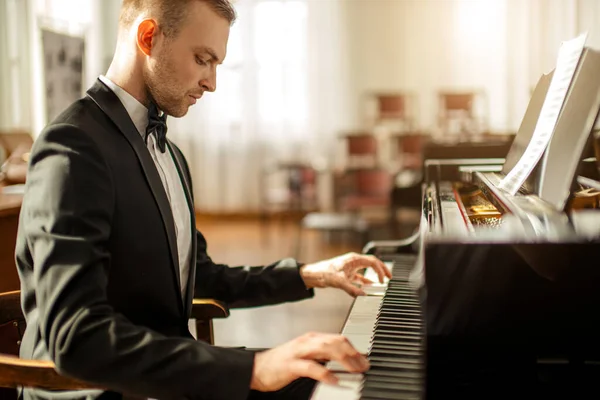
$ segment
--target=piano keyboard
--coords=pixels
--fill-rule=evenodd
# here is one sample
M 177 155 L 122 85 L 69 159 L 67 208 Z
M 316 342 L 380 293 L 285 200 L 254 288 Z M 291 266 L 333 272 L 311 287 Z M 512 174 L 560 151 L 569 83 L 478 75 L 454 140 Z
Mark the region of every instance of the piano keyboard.
M 339 385 L 317 384 L 311 400 L 357 400 L 422 399 L 425 385 L 424 340 L 420 303 L 417 294 L 408 284 L 409 274 L 416 261 L 416 256 L 404 255 L 395 258 L 392 268 L 392 279 L 382 285 L 378 284 L 365 288 L 368 296 L 356 297 L 342 332 L 359 351 L 367 354 L 371 364 L 371 369 L 364 374 L 352 374 L 343 372 L 342 366 L 336 362 L 327 363 L 327 367 L 335 372 L 339 380 Z M 367 272 L 366 277 L 372 280 L 378 279 Z

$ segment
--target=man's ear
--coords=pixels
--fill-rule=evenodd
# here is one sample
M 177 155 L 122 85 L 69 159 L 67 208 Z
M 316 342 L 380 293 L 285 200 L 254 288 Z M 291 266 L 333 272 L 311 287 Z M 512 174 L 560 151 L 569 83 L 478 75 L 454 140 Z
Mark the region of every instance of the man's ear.
M 158 25 L 156 21 L 152 19 L 144 19 L 138 26 L 136 40 L 137 38 L 137 46 L 145 55 L 149 56 L 151 53 L 153 42 L 153 36 L 157 33 L 158 29 Z

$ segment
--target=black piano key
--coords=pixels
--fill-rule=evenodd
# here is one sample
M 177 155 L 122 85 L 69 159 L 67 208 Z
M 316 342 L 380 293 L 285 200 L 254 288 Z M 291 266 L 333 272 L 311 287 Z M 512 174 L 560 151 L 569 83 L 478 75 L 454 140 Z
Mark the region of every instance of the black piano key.
M 397 348 L 370 348 L 368 356 L 372 355 L 375 356 L 389 354 L 393 354 L 399 357 L 407 357 L 411 356 L 417 358 L 424 358 L 425 352 L 418 348 L 411 349 L 411 348 L 404 346 Z
M 421 345 L 411 345 L 413 346 L 402 344 L 390 345 L 378 343 L 373 343 L 370 348 L 370 354 L 379 354 L 396 351 L 400 354 L 403 352 L 410 353 L 419 354 L 423 354 L 425 353 Z
M 381 389 L 387 391 L 393 391 L 394 393 L 411 392 L 420 391 L 421 389 L 420 385 L 397 382 L 365 382 L 363 386 L 363 390 L 371 389 Z
M 376 324 L 383 324 L 404 325 L 408 327 L 418 328 L 422 328 L 423 326 L 422 322 L 417 319 L 410 319 L 394 318 L 386 316 L 376 318 Z
M 395 294 L 391 293 L 393 294 L 387 295 L 384 297 L 386 298 L 381 301 L 386 302 L 399 301 L 401 300 L 413 303 L 417 305 L 421 305 L 421 301 L 417 298 L 411 295 L 401 294 L 402 293 Z
M 371 379 L 390 378 L 409 379 L 420 380 L 424 380 L 425 376 L 424 371 L 408 370 L 397 370 L 377 369 L 373 369 L 364 373 L 365 377 L 365 382 Z
M 422 317 L 421 313 L 399 313 L 399 312 L 387 309 L 381 309 L 376 316 L 377 319 L 384 319 L 386 318 L 402 320 L 409 320 L 415 322 L 422 323 Z
M 412 336 L 403 334 L 393 333 L 392 334 L 382 333 L 380 334 L 377 330 L 373 336 L 373 342 L 376 342 L 379 338 L 391 342 L 404 342 L 421 343 L 422 339 L 421 335 L 416 336 Z
M 418 395 L 418 393 L 412 392 L 397 392 L 399 391 L 392 392 L 383 388 L 363 388 L 361 395 L 361 399 L 387 400 L 388 399 L 392 400 L 401 399 L 417 399 L 421 397 L 400 397 L 404 395 L 413 396 Z
M 424 353 L 417 350 L 412 351 L 403 349 L 388 349 L 390 350 L 383 351 L 375 350 L 377 351 L 372 351 L 366 356 L 370 359 L 368 360 L 388 357 L 392 357 L 400 359 L 410 359 L 422 363 L 425 357 Z
M 400 361 L 381 361 L 369 360 L 371 368 L 379 370 L 398 371 L 413 371 L 417 372 L 423 370 L 423 366 L 420 364 L 401 363 Z
M 389 298 L 386 300 L 382 300 L 382 307 L 385 307 L 386 305 L 399 304 L 403 304 L 411 308 L 421 308 L 421 306 L 420 301 L 407 297 L 403 298 L 403 297 L 398 296 L 394 298 Z
M 396 383 L 412 385 L 419 385 L 425 383 L 424 376 L 417 376 L 401 377 L 397 376 L 373 375 L 368 376 L 369 383 Z
M 400 316 L 380 316 L 377 320 L 377 321 L 388 322 L 403 322 L 401 323 L 409 324 L 415 326 L 423 326 L 423 324 L 420 318 L 404 318 Z
M 371 348 L 380 349 L 388 348 L 409 349 L 422 349 L 422 344 L 417 342 L 405 343 L 397 341 L 382 340 L 372 341 Z
M 401 321 L 420 322 L 421 320 L 421 315 L 400 315 L 397 313 L 393 313 L 389 311 L 382 311 L 377 315 L 377 319 L 383 319 L 387 318 L 400 320 Z
M 378 355 L 369 355 L 369 362 L 373 365 L 380 363 L 390 363 L 390 365 L 412 365 L 421 368 L 423 364 L 421 358 L 407 357 L 398 357 Z
M 423 335 L 422 330 L 418 329 L 408 329 L 401 325 L 396 326 L 377 326 L 375 332 L 383 334 L 394 334 L 401 333 L 405 336 L 418 336 L 420 339 Z
M 376 314 L 377 317 L 384 317 L 388 316 L 392 317 L 394 316 L 406 318 L 411 318 L 419 320 L 423 319 L 422 318 L 422 313 L 420 307 L 410 307 L 405 305 L 397 304 L 392 305 L 384 305 L 380 308 Z M 402 312 L 397 311 L 401 308 Z
M 418 325 L 411 324 L 404 321 L 387 321 L 376 321 L 374 326 L 374 330 L 385 329 L 400 330 L 400 331 L 404 330 L 414 332 L 418 332 L 422 334 L 425 332 L 422 326 Z
M 398 332 L 408 332 L 414 334 L 418 334 L 422 335 L 423 331 L 422 327 L 408 325 L 400 323 L 377 323 L 375 326 L 375 330 L 380 331 L 384 330 Z

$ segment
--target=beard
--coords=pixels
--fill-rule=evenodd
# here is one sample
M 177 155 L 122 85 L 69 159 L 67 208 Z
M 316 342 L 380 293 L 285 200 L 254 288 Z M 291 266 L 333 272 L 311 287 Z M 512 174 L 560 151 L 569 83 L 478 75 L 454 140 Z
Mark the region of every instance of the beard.
M 166 114 L 177 118 L 182 117 L 187 114 L 189 106 L 186 102 L 187 97 L 186 92 L 177 86 L 175 82 L 177 74 L 174 68 L 168 61 L 170 55 L 166 54 L 164 56 L 157 59 L 166 61 L 157 61 L 152 70 L 144 69 L 144 80 L 146 85 L 146 89 L 150 100 L 155 102 L 158 108 Z

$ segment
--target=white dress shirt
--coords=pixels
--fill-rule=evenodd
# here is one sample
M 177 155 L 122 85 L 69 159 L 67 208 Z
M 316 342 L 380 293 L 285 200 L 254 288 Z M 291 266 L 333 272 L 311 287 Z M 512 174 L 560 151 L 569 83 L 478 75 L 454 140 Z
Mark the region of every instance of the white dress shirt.
M 154 135 L 149 135 L 147 142 L 147 148 L 154 162 L 170 203 L 175 225 L 180 276 L 180 286 L 182 298 L 184 299 L 189 275 L 189 265 L 191 253 L 191 220 L 190 211 L 177 168 L 168 147 L 165 153 L 161 152 L 156 143 Z M 102 75 L 98 78 L 115 93 L 122 103 L 143 139 L 146 137 L 146 128 L 148 124 L 148 112 L 147 108 L 126 91 L 107 78 Z

